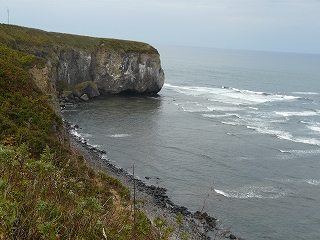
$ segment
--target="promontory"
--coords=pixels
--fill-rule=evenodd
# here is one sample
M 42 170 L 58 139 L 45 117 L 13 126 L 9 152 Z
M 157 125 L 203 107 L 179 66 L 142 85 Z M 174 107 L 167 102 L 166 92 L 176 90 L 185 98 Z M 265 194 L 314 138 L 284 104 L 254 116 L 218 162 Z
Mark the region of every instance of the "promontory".
M 33 77 L 36 83 L 45 94 L 50 95 L 55 98 L 58 87 L 62 85 L 77 86 L 65 94 L 77 99 L 82 97 L 85 99 L 108 93 L 120 93 L 124 92 L 137 93 L 156 93 L 160 91 L 164 83 L 164 72 L 161 66 L 160 56 L 157 50 L 148 44 L 140 42 L 114 39 L 98 38 L 44 31 L 36 29 L 4 24 L 0 24 L 0 42 L 13 49 L 30 54 L 44 60 L 28 70 Z M 54 107 L 57 111 L 58 106 Z M 26 57 L 25 61 L 29 61 Z

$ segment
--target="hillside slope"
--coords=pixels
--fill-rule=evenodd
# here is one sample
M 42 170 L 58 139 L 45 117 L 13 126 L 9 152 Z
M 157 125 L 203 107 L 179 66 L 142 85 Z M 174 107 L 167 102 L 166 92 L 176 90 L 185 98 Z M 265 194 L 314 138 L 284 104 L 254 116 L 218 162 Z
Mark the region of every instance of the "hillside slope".
M 42 78 L 36 79 L 30 69 L 43 69 L 48 67 L 48 59 L 34 52 L 38 47 L 33 48 L 27 44 L 41 43 L 44 49 L 52 45 L 51 38 L 52 34 L 40 31 L 12 26 L 0 25 L 0 173 L 0 239 L 164 239 L 170 234 L 171 230 L 165 226 L 164 221 L 158 226 L 159 232 L 141 212 L 137 211 L 135 221 L 132 216 L 132 204 L 129 191 L 116 179 L 108 176 L 100 171 L 95 171 L 88 167 L 84 158 L 70 149 L 68 145 L 68 140 L 61 117 L 53 110 L 56 95 L 54 86 L 49 86 L 52 82 L 45 84 L 39 84 Z M 84 37 L 81 47 L 91 49 L 91 44 L 98 40 Z M 69 35 L 62 35 L 69 40 L 73 43 L 73 37 Z M 29 46 L 27 51 L 22 51 L 22 46 Z M 12 28 L 8 34 L 5 29 Z M 58 40 L 52 44 L 61 44 Z M 13 38 L 12 29 L 16 31 Z M 51 78 L 43 78 L 51 81 Z

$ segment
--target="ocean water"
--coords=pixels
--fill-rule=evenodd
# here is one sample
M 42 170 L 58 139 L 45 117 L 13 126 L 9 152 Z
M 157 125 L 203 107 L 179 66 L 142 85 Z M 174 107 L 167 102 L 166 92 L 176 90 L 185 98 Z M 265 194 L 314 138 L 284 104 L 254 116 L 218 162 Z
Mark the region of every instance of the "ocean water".
M 247 239 L 319 239 L 320 233 L 320 55 L 229 50 L 162 46 L 158 46 L 166 78 L 164 87 L 158 95 L 138 96 L 121 95 L 100 97 L 85 103 L 67 107 L 63 112 L 64 118 L 81 127 L 75 133 L 87 140 L 90 144 L 106 151 L 105 158 L 132 173 L 132 165 L 135 164 L 135 173 L 147 183 L 167 188 L 169 197 L 177 204 L 186 206 L 192 211 L 203 210 L 218 218 L 237 236 Z

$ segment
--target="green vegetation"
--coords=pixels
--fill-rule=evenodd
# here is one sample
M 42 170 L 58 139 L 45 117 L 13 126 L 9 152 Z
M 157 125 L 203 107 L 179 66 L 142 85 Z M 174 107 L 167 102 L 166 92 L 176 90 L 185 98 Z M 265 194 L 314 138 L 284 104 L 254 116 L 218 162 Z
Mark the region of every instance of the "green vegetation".
M 55 114 L 48 102 L 47 97 L 37 88 L 27 70 L 38 64 L 44 65 L 44 59 L 12 49 L 16 43 L 51 44 L 56 33 L 47 33 L 42 31 L 1 24 L 0 29 L 0 83 L 0 239 L 167 239 L 172 233 L 173 229 L 162 218 L 157 218 L 153 224 L 148 220 L 144 214 L 137 210 L 135 220 L 132 215 L 132 203 L 129 190 L 121 184 L 119 180 L 113 178 L 100 171 L 96 171 L 88 167 L 82 156 L 74 152 L 64 144 L 64 130 L 61 118 Z M 67 39 L 69 44 L 80 39 L 86 39 L 80 43 L 86 45 L 95 39 L 61 34 L 59 40 L 55 40 L 53 44 L 59 44 L 62 38 Z
M 58 93 L 60 96 L 63 92 L 64 91 L 72 91 L 76 88 L 75 87 L 69 84 L 65 81 L 61 80 L 62 81 L 57 82 L 56 87 Z
M 98 239 L 102 234 L 102 228 L 110 227 L 106 225 L 105 216 L 110 217 L 112 207 L 112 200 L 108 201 L 102 201 L 110 198 L 111 195 L 109 191 L 110 187 L 118 188 L 121 192 L 125 192 L 120 184 L 116 181 L 101 173 L 96 173 L 86 167 L 85 163 L 81 157 L 76 158 L 71 156 L 63 167 L 58 165 L 55 161 L 57 156 L 51 152 L 49 148 L 45 149 L 38 159 L 30 157 L 27 146 L 23 143 L 16 151 L 9 147 L 0 146 L 0 171 L 1 175 L 0 184 L 1 191 L 0 198 L 0 238 L 9 239 L 75 239 L 84 237 L 87 239 Z
M 47 98 L 37 87 L 33 82 L 31 76 L 23 69 L 33 64 L 36 64 L 38 59 L 31 55 L 19 52 L 6 47 L 0 43 L 0 50 L 2 50 L 0 56 L 0 132 L 0 143 L 17 147 L 25 142 L 30 148 L 34 156 L 39 156 L 43 149 L 48 145 L 55 148 L 60 144 L 57 140 L 62 129 L 62 121 L 54 112 L 47 102 Z
M 96 38 L 62 33 L 48 32 L 36 29 L 29 28 L 12 25 L 0 24 L 0 42 L 4 43 L 12 48 L 16 48 L 17 45 L 23 45 L 30 48 L 36 46 L 49 47 L 50 49 L 54 49 L 59 46 L 62 46 L 74 48 L 78 48 L 95 49 L 99 46 L 103 46 L 118 51 L 144 53 L 153 53 L 157 54 L 159 52 L 157 50 L 148 44 L 140 42 L 124 40 Z
M 132 52 L 137 53 L 141 53 L 158 54 L 158 51 L 154 48 L 148 44 L 140 42 L 130 41 L 121 40 L 113 39 L 101 39 L 100 42 L 100 46 L 106 48 L 119 50 L 127 53 Z

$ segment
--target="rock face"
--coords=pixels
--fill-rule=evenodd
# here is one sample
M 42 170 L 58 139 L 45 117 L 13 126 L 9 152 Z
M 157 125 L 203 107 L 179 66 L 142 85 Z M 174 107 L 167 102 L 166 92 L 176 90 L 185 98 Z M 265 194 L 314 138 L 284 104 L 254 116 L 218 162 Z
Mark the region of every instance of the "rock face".
M 104 39 L 97 41 L 97 44 L 92 46 L 81 46 L 79 47 L 67 45 L 58 45 L 50 46 L 36 45 L 16 44 L 17 49 L 46 59 L 47 63 L 46 66 L 39 69 L 35 68 L 29 71 L 38 79 L 52 79 L 53 84 L 57 84 L 60 81 L 64 81 L 73 86 L 86 82 L 93 82 L 97 87 L 100 93 L 119 93 L 123 92 L 144 93 L 156 93 L 160 91 L 164 83 L 164 72 L 161 67 L 160 56 L 157 50 L 147 44 L 141 43 L 145 49 L 136 48 L 132 50 L 110 44 L 110 40 Z M 42 86 L 47 89 L 50 84 L 37 81 Z M 125 40 L 112 40 L 122 43 L 127 44 Z M 84 92 L 90 97 L 88 93 Z
M 156 93 L 160 91 L 164 83 L 164 72 L 161 66 L 159 53 L 155 48 L 146 43 L 113 39 L 106 39 L 43 31 L 41 30 L 12 25 L 0 24 L 0 44 L 3 44 L 10 48 L 33 55 L 19 60 L 26 66 L 30 66 L 27 70 L 33 77 L 36 83 L 43 92 L 47 95 L 50 102 L 56 113 L 60 114 L 60 106 L 71 100 L 71 102 L 83 101 L 102 94 L 127 92 L 136 93 Z M 57 97 L 57 91 L 59 94 L 59 101 Z
M 164 73 L 161 67 L 160 62 L 159 54 L 153 53 L 143 53 L 131 52 L 127 53 L 123 51 L 114 51 L 114 50 L 105 48 L 102 43 L 97 50 L 92 56 L 91 61 L 91 66 L 96 70 L 91 72 L 93 80 L 97 85 L 99 90 L 109 93 L 117 93 L 125 91 L 141 93 L 159 92 L 164 84 Z

